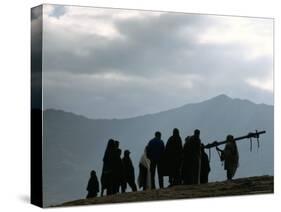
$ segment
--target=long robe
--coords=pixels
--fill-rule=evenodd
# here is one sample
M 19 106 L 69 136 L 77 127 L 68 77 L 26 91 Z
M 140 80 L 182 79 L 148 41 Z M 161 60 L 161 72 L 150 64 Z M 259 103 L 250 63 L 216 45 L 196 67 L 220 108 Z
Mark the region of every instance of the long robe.
M 183 183 L 188 185 L 191 184 L 192 184 L 192 178 L 191 174 L 192 174 L 191 170 L 192 166 L 191 167 L 192 158 L 191 160 L 192 155 L 191 154 L 190 142 L 190 137 L 188 137 L 185 139 L 185 143 L 183 149 L 183 155 L 182 172 L 182 177 Z
M 96 175 L 92 175 L 89 180 L 88 182 L 87 189 L 88 193 L 86 198 L 96 197 L 98 192 L 99 192 L 99 183 L 97 178 Z
M 114 157 L 116 150 L 114 144 L 114 140 L 110 139 L 108 142 L 107 147 L 104 154 L 103 161 L 103 165 L 101 179 L 101 196 L 103 196 L 105 188 L 107 191 L 107 195 L 109 195 L 113 194 L 113 179 L 114 181 L 113 175 L 114 159 L 115 161 Z
M 205 152 L 203 148 L 201 151 L 201 167 L 200 180 L 200 184 L 208 183 L 208 176 L 210 171 L 210 167 L 208 155 Z
M 182 141 L 179 135 L 172 135 L 168 140 L 166 144 L 164 155 L 163 166 L 162 170 L 163 168 L 164 175 L 166 175 L 172 178 L 172 184 L 177 183 L 175 182 L 179 183 L 180 179 L 180 170 L 182 162 L 182 155 L 183 151 L 182 146 Z
M 183 163 L 182 172 L 184 184 L 199 184 L 200 182 L 201 162 L 201 140 L 197 139 L 193 136 L 189 137 L 188 137 L 184 140 L 186 140 L 183 150 Z
M 127 187 L 127 183 L 128 183 L 132 190 L 132 191 L 136 191 L 137 190 L 135 182 L 135 176 L 133 164 L 130 157 L 128 156 L 124 156 L 122 160 L 123 168 L 123 177 L 122 188 L 122 192 L 126 192 L 125 191 Z
M 151 180 L 150 163 L 151 163 L 146 154 L 146 150 L 143 155 L 142 155 L 140 160 L 139 165 L 140 170 L 139 171 L 138 182 L 139 188 L 143 188 L 144 190 L 149 189 L 151 189 Z
M 230 178 L 230 179 L 234 176 L 239 165 L 239 155 L 237 146 L 234 140 L 233 142 L 229 142 L 226 144 L 222 154 L 222 160 L 224 160 L 224 169 L 227 170 L 228 178 Z

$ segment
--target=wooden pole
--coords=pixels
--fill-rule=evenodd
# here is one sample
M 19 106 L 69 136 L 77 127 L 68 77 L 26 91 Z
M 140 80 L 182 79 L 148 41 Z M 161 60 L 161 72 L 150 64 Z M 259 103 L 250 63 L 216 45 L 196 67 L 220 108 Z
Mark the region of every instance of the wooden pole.
M 267 132 L 265 131 L 258 131 L 254 132 L 249 132 L 247 135 L 234 138 L 235 142 L 236 141 L 244 139 L 256 138 L 259 139 L 259 137 L 261 134 L 265 134 Z M 205 149 L 208 149 L 219 146 L 220 145 L 227 143 L 227 141 L 225 140 L 223 141 L 219 141 L 221 142 L 215 141 L 204 146 Z

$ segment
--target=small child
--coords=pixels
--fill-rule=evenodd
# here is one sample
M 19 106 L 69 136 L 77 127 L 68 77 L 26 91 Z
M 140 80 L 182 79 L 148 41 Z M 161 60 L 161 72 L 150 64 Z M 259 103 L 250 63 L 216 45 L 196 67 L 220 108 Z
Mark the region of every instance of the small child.
M 97 178 L 96 173 L 93 169 L 91 172 L 91 176 L 88 182 L 87 189 L 88 193 L 86 198 L 89 198 L 96 197 L 98 192 L 99 192 L 99 183 Z

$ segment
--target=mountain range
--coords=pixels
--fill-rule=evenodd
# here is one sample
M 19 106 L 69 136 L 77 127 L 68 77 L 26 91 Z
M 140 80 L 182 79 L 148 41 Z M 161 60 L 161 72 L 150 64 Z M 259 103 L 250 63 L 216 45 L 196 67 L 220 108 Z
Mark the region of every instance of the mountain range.
M 250 150 L 250 142 L 243 140 L 237 142 L 240 155 L 240 163 L 235 177 L 244 177 L 266 175 L 274 175 L 274 169 L 273 159 L 274 147 L 274 108 L 272 105 L 256 104 L 248 100 L 236 99 L 231 98 L 225 95 L 220 95 L 202 102 L 189 104 L 176 108 L 158 113 L 123 119 L 92 119 L 79 115 L 61 110 L 49 109 L 43 111 L 43 192 L 44 206 L 55 205 L 68 201 L 85 198 L 86 194 L 86 188 L 91 170 L 96 170 L 99 178 L 101 174 L 103 156 L 108 140 L 112 138 L 119 141 L 121 150 L 129 149 L 131 153 L 131 157 L 135 168 L 135 173 L 138 177 L 138 163 L 146 145 L 150 139 L 154 137 L 154 132 L 159 130 L 162 134 L 162 138 L 165 143 L 171 135 L 174 128 L 179 128 L 183 143 L 185 137 L 193 134 L 194 129 L 200 129 L 201 133 L 201 141 L 205 144 L 215 141 L 225 140 L 227 135 L 231 134 L 235 137 L 245 135 L 256 130 L 266 130 L 266 134 L 262 135 L 260 139 L 260 149 L 254 143 L 252 153 Z M 215 150 L 211 150 L 211 156 L 210 160 L 211 170 L 209 177 L 209 181 L 220 181 L 225 180 L 225 172 Z

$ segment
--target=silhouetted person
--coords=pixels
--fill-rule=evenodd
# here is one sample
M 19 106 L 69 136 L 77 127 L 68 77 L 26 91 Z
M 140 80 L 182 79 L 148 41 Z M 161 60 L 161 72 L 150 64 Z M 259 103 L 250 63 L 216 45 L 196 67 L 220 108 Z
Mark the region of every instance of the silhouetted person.
M 183 152 L 184 157 L 183 162 L 182 172 L 184 184 L 200 184 L 201 161 L 201 147 L 200 132 L 197 128 L 194 132 L 194 135 L 185 139 L 185 143 L 184 147 Z
M 98 192 L 99 192 L 99 184 L 96 174 L 95 170 L 91 171 L 91 175 L 89 180 L 88 182 L 87 189 L 88 193 L 86 198 L 89 198 L 96 197 Z
M 164 167 L 165 166 L 166 173 L 168 173 L 170 186 L 173 185 L 177 185 L 181 183 L 180 171 L 181 167 L 182 159 L 182 141 L 179 132 L 179 130 L 175 128 L 173 131 L 173 135 L 169 138 L 166 144 L 164 156 L 165 157 L 164 161 L 165 161 Z
M 139 164 L 139 169 L 138 184 L 139 188 L 143 188 L 143 190 L 150 189 L 151 189 L 151 178 L 150 165 L 151 163 L 147 156 L 147 154 L 146 147 L 143 154 L 141 157 Z
M 104 155 L 103 160 L 103 166 L 101 178 L 101 196 L 103 196 L 104 191 L 106 188 L 107 194 L 108 195 L 114 194 L 113 193 L 113 170 L 114 162 L 113 164 L 114 159 L 114 155 L 116 151 L 115 149 L 116 145 L 114 140 L 112 139 L 111 138 L 108 142 Z
M 203 184 L 208 183 L 208 178 L 210 170 L 210 167 L 209 160 L 208 156 L 204 150 L 204 146 L 205 145 L 201 144 L 201 167 L 200 180 L 200 184 Z
M 237 146 L 233 136 L 232 135 L 228 135 L 226 139 L 227 141 L 227 142 L 223 151 L 217 147 L 216 146 L 217 150 L 221 152 L 221 160 L 224 161 L 224 168 L 227 172 L 227 179 L 231 181 L 235 174 L 239 164 L 239 155 Z
M 160 164 L 164 151 L 165 148 L 164 143 L 161 139 L 161 134 L 160 132 L 156 132 L 155 135 L 155 137 L 151 140 L 149 142 L 146 149 L 147 151 L 147 156 L 149 159 L 151 163 L 150 165 L 151 177 L 151 181 L 152 189 L 155 189 L 155 177 L 156 167 L 157 169 L 159 183 L 159 187 L 162 188 L 163 188 L 163 177 L 161 171 L 161 164 Z
M 120 148 L 119 147 L 120 142 L 116 140 L 115 139 L 114 144 L 116 150 Z
M 185 143 L 183 147 L 183 154 L 182 171 L 182 178 L 183 184 L 187 185 L 191 185 L 192 183 L 192 164 L 192 157 L 190 143 L 190 136 L 187 136 L 185 139 Z
M 119 148 L 114 151 L 113 160 L 113 194 L 118 193 L 123 182 L 124 182 L 123 173 L 123 166 L 121 156 L 122 152 Z M 119 146 L 119 142 L 117 141 L 115 145 L 115 149 L 116 148 Z
M 201 162 L 201 147 L 200 132 L 197 128 L 194 132 L 194 135 L 190 137 L 190 141 L 191 155 L 191 161 L 192 159 L 191 166 L 191 170 L 192 184 L 200 184 L 200 180 Z
M 124 157 L 122 158 L 123 170 L 123 177 L 122 192 L 125 192 L 128 183 L 130 187 L 131 187 L 132 191 L 137 191 L 137 188 L 135 182 L 135 176 L 134 169 L 130 156 L 130 152 L 129 150 L 125 150 L 124 153 Z

